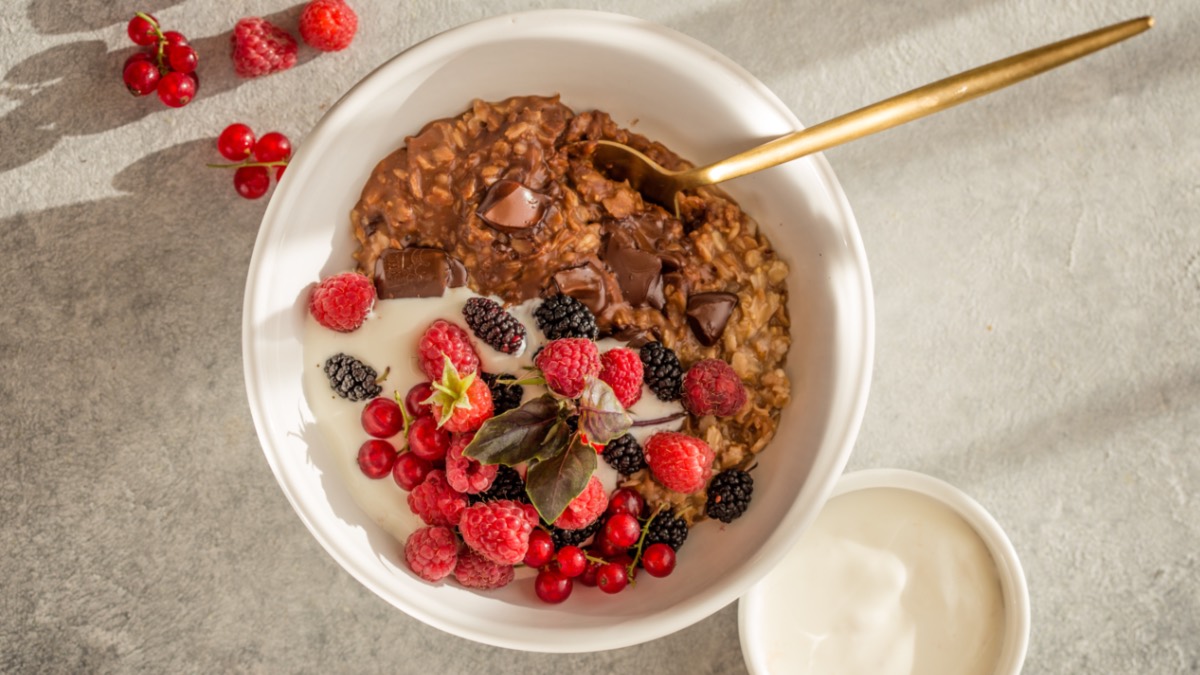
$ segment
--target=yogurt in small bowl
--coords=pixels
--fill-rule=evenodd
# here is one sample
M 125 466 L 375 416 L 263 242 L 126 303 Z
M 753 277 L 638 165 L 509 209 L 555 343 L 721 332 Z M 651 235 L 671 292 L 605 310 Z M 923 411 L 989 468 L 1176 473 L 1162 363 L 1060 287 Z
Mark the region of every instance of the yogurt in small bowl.
M 881 468 L 844 475 L 816 521 L 777 568 L 741 599 L 739 610 L 741 640 L 748 668 L 752 673 L 908 675 L 912 674 L 983 675 L 1019 673 L 1026 653 L 1030 620 L 1028 592 L 1017 553 L 997 523 L 978 503 L 953 486 L 921 473 Z

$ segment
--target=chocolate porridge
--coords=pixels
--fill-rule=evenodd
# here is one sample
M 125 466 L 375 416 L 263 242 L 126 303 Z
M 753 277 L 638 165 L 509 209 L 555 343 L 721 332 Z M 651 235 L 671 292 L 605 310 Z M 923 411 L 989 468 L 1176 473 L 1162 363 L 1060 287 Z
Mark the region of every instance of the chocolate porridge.
M 788 269 L 759 231 L 757 224 L 720 190 L 706 187 L 680 197 L 680 218 L 645 200 L 625 183 L 609 180 L 592 164 L 590 141 L 606 139 L 629 144 L 671 170 L 690 165 L 659 143 L 619 127 L 608 114 L 598 111 L 575 113 L 556 97 L 520 96 L 497 102 L 476 101 L 459 116 L 433 121 L 376 166 L 351 214 L 360 271 L 374 279 L 381 298 L 437 296 L 448 286 L 460 286 L 516 304 L 532 298 L 562 293 L 579 299 L 592 310 L 602 333 L 638 345 L 657 339 L 676 351 L 684 368 L 704 357 L 728 361 L 748 387 L 749 403 L 735 417 L 688 418 L 684 431 L 706 440 L 717 454 L 714 470 L 748 466 L 774 435 L 780 411 L 789 397 L 789 380 L 783 369 L 790 341 L 786 302 Z M 704 492 L 686 496 L 662 488 L 644 470 L 628 478 L 653 503 L 670 502 L 689 522 L 703 512 Z

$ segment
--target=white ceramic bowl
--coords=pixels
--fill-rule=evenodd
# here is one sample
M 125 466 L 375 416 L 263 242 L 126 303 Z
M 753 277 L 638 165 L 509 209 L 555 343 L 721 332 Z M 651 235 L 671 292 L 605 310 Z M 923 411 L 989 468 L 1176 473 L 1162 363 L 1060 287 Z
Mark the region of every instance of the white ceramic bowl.
M 865 406 L 873 354 L 873 302 L 866 260 L 853 216 L 833 173 L 820 155 L 729 183 L 727 189 L 760 224 L 791 268 L 789 305 L 794 341 L 787 366 L 793 382 L 793 399 L 756 475 L 756 499 L 745 519 L 723 529 L 710 522 L 694 529 L 672 577 L 640 579 L 636 588 L 615 596 L 581 591 L 559 606 L 538 603 L 528 579 L 495 592 L 475 593 L 450 583 L 428 584 L 408 573 L 398 545 L 358 509 L 339 477 L 302 394 L 301 336 L 308 289 L 319 277 L 352 268 L 348 215 L 374 165 L 432 119 L 456 115 L 475 97 L 492 100 L 520 94 L 561 94 L 564 102 L 578 110 L 598 108 L 694 161 L 710 161 L 800 127 L 794 115 L 754 77 L 712 49 L 668 29 L 629 17 L 585 11 L 538 11 L 488 19 L 443 33 L 403 52 L 361 81 L 327 114 L 305 140 L 267 209 L 251 262 L 245 299 L 243 345 L 249 403 L 266 457 L 284 493 L 313 535 L 346 570 L 384 599 L 422 621 L 462 637 L 509 648 L 557 652 L 611 649 L 654 639 L 699 621 L 737 598 L 777 562 L 820 509 L 849 457 Z
M 999 578 L 1005 614 L 1004 636 L 994 673 L 998 675 L 1019 675 L 1027 650 L 1031 621 L 1030 602 L 1024 572 L 1014 547 L 996 520 L 975 500 L 959 489 L 941 480 L 924 474 L 898 469 L 869 469 L 846 474 L 839 480 L 831 498 L 858 491 L 882 488 L 900 488 L 927 496 L 948 507 L 960 516 L 982 539 L 995 563 Z M 748 590 L 739 603 L 739 629 L 743 653 L 749 671 L 754 675 L 771 675 L 776 672 L 769 667 L 769 632 L 764 625 L 773 610 L 774 599 L 762 583 Z M 785 567 L 779 566 L 773 574 L 787 574 Z

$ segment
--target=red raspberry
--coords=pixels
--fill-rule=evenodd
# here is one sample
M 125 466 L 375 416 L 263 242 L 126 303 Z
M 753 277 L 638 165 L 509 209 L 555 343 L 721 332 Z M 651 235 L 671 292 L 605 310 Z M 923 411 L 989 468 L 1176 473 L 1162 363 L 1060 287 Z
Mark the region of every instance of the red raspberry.
M 411 534 L 405 544 L 404 555 L 409 568 L 421 578 L 431 582 L 441 580 L 450 574 L 456 566 L 458 555 L 458 543 L 452 531 L 448 527 L 430 526 L 418 530 Z
M 595 521 L 607 509 L 608 499 L 601 482 L 593 475 L 583 491 L 571 501 L 561 515 L 554 521 L 553 525 L 558 528 L 568 530 L 577 530 L 586 527 Z
M 643 365 L 638 353 L 626 348 L 616 348 L 608 351 L 601 355 L 601 369 L 599 378 L 610 386 L 623 407 L 628 408 L 634 405 L 640 398 L 642 393 L 643 373 Z
M 231 38 L 233 65 L 237 75 L 244 78 L 252 78 L 291 68 L 296 64 L 298 48 L 296 41 L 291 35 L 282 29 L 258 17 L 247 17 L 238 21 L 234 28 Z
M 358 22 L 356 13 L 342 0 L 314 0 L 303 9 L 299 21 L 299 32 L 303 40 L 312 47 L 322 51 L 341 51 L 350 45 L 356 32 Z
M 456 526 L 460 522 L 462 511 L 467 507 L 467 501 L 463 494 L 453 488 L 447 479 L 446 471 L 432 469 L 421 484 L 417 485 L 407 496 L 407 503 L 412 512 L 417 515 L 428 525 L 445 526 Z
M 366 276 L 351 272 L 347 272 L 323 279 L 312 291 L 309 298 L 309 309 L 315 319 L 323 326 L 339 332 L 351 332 L 360 327 L 373 306 L 376 298 L 375 287 Z
M 684 376 L 682 387 L 682 398 L 684 407 L 695 416 L 711 415 L 722 416 L 731 416 L 740 411 L 747 401 L 747 392 L 739 377 L 730 365 L 720 359 L 705 359 L 693 365 Z
M 450 486 L 460 492 L 470 494 L 479 494 L 491 487 L 499 469 L 499 465 L 485 465 L 474 459 L 463 455 L 463 450 L 474 437 L 474 432 L 463 434 L 455 434 L 446 457 L 446 477 Z
M 654 477 L 664 486 L 671 490 L 683 493 L 693 493 L 703 488 L 711 476 L 714 453 L 707 443 L 700 439 L 677 432 L 658 432 L 647 441 L 644 447 L 646 460 Z
M 527 551 L 530 533 L 538 522 L 537 510 L 532 506 L 509 500 L 498 500 L 473 505 L 466 508 L 459 523 L 459 531 L 468 546 L 492 562 L 504 565 L 511 565 L 522 561 Z
M 514 579 L 514 570 L 512 565 L 500 565 L 485 558 L 474 551 L 469 550 L 458 557 L 458 561 L 454 569 L 454 574 L 459 583 L 468 588 L 485 589 L 493 589 L 503 587 Z
M 484 422 L 494 416 L 494 405 L 490 389 L 482 378 L 476 377 L 466 391 L 466 397 L 470 407 L 454 407 L 452 415 L 441 427 L 445 430 L 456 433 L 474 432 L 480 428 Z M 435 411 L 435 417 L 440 418 L 439 411 Z
M 468 334 L 460 327 L 447 321 L 439 319 L 432 324 L 421 337 L 418 348 L 419 364 L 422 371 L 430 380 L 440 381 L 444 371 L 445 357 L 448 357 L 460 376 L 464 377 L 479 370 L 479 358 L 470 342 Z
M 588 381 L 597 376 L 601 370 L 601 363 L 595 343 L 585 338 L 564 338 L 548 342 L 535 358 L 535 364 L 542 372 L 548 387 L 557 394 L 569 398 L 575 398 L 581 395 Z

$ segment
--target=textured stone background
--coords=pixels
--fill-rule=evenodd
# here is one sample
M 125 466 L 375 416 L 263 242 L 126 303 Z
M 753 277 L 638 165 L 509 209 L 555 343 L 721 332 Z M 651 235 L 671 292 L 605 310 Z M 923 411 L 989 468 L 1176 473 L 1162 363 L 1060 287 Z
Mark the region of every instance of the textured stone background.
M 239 16 L 259 13 L 293 29 L 300 7 L 284 0 L 237 3 L 167 0 L 8 0 L 0 5 L 0 414 L 0 670 L 7 672 L 742 672 L 734 605 L 676 635 L 637 647 L 592 655 L 538 655 L 479 646 L 417 623 L 365 590 L 322 551 L 290 509 L 260 453 L 243 392 L 239 331 L 243 282 L 264 201 L 242 201 L 221 172 L 206 170 L 216 133 L 233 120 L 288 133 L 297 143 L 348 86 L 392 55 L 433 33 L 491 14 L 544 7 L 592 7 L 642 16 L 694 36 L 743 63 L 810 124 L 967 67 L 1124 18 L 1153 12 L 1159 26 L 1134 41 L 962 108 L 827 153 L 856 211 L 872 266 L 879 319 L 873 391 L 851 468 L 902 466 L 942 477 L 977 497 L 1007 529 L 1025 563 L 1034 607 L 1027 672 L 1200 672 L 1200 347 L 1200 236 L 1194 202 L 1200 194 L 1200 4 L 1162 0 L 821 0 L 507 1 L 354 0 L 364 25 L 353 48 L 333 56 L 302 50 L 302 63 L 291 71 L 247 83 L 236 79 L 224 54 L 228 31 Z M 146 9 L 193 39 L 203 53 L 200 99 L 180 111 L 127 96 L 118 69 L 130 50 L 123 27 L 134 9 Z

